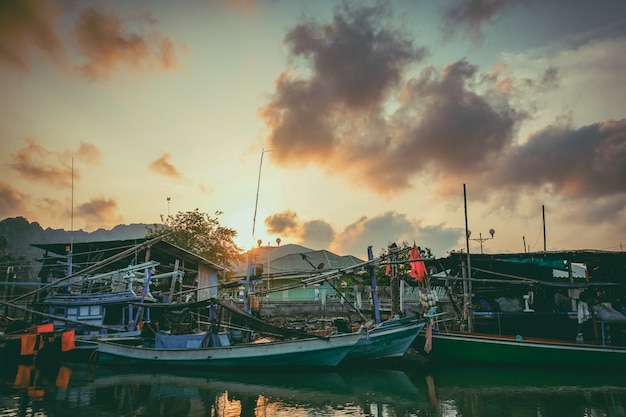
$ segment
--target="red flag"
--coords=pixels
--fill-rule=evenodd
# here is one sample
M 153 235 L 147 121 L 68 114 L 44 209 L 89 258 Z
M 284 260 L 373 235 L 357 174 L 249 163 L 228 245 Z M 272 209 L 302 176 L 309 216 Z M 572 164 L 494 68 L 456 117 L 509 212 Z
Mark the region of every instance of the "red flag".
M 414 278 L 419 281 L 423 281 L 426 274 L 426 269 L 423 261 L 410 261 L 411 267 L 410 275 Z M 410 253 L 411 260 L 417 259 L 421 259 L 419 252 L 415 243 Z

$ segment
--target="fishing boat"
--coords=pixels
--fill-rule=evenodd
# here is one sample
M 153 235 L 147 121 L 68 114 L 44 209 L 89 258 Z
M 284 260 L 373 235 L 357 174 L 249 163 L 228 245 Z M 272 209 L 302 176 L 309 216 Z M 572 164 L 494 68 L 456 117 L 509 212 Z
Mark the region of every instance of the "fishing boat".
M 315 336 L 306 332 L 278 327 L 248 314 L 232 301 L 213 299 L 182 305 L 171 305 L 163 304 L 155 306 L 163 320 L 170 323 L 167 329 L 156 323 L 144 323 L 142 337 L 108 339 L 104 338 L 97 340 L 98 360 L 103 364 L 142 363 L 196 367 L 256 368 L 293 366 L 300 367 L 333 367 L 338 365 L 363 335 L 359 333 L 349 333 L 326 336 Z
M 433 331 L 428 352 L 422 350 L 426 357 L 435 361 L 449 363 L 453 362 L 480 363 L 498 365 L 529 366 L 540 367 L 573 367 L 577 369 L 611 369 L 626 368 L 626 348 L 619 346 L 606 346 L 591 344 L 579 344 L 562 340 L 539 338 L 525 338 L 521 336 L 512 336 L 454 332 L 448 331 Z M 421 338 L 422 343 L 426 343 L 425 338 Z
M 159 267 L 160 263 L 153 260 L 134 265 L 134 258 L 137 252 L 159 241 L 159 238 L 141 243 L 99 262 L 76 273 L 72 273 L 44 284 L 34 291 L 0 303 L 31 316 L 33 324 L 52 328 L 56 332 L 74 332 L 75 347 L 70 354 L 74 357 L 88 357 L 97 347 L 95 340 L 102 337 L 140 337 L 142 321 L 151 321 L 150 306 L 162 302 L 151 293 L 150 287 L 166 279 L 174 283 L 185 275 L 176 262 L 173 271 L 166 272 Z M 112 263 L 126 266 L 100 273 L 103 268 Z M 25 304 L 19 301 L 27 298 L 35 299 Z M 68 265 L 73 262 L 68 255 Z
M 450 258 L 457 273 L 447 270 L 436 277 L 446 285 L 451 309 L 444 306 L 444 314 L 457 313 L 448 321 L 441 321 L 435 316 L 424 334 L 415 343 L 428 358 L 450 362 L 469 362 L 524 366 L 547 366 L 585 368 L 626 368 L 626 316 L 619 311 L 624 308 L 623 299 L 625 284 L 619 271 L 623 271 L 626 258 L 622 252 L 592 251 L 588 250 L 551 252 L 545 251 L 486 255 L 470 254 L 467 208 L 465 209 L 466 253 L 451 254 Z M 585 272 L 577 276 L 573 273 L 576 263 Z
M 608 264 L 623 258 L 621 254 L 582 252 L 491 255 L 474 255 L 465 265 L 471 265 L 471 272 L 465 271 L 461 277 L 444 274 L 439 278 L 450 283 L 464 283 L 463 307 L 450 308 L 441 304 L 443 312 L 432 318 L 432 327 L 418 337 L 414 345 L 428 358 L 440 362 L 462 362 L 518 366 L 594 368 L 626 368 L 626 347 L 624 336 L 626 318 L 611 306 L 610 300 L 623 293 L 624 285 L 617 282 L 587 274 L 577 279 L 553 277 L 552 267 L 565 264 L 572 264 L 572 259 L 589 262 L 588 268 L 592 271 L 606 271 Z M 501 294 L 507 294 L 508 298 L 502 302 L 517 304 L 516 311 L 501 311 L 503 307 L 489 311 L 483 311 L 491 300 Z M 559 299 L 567 300 L 561 312 L 557 303 Z M 452 316 L 449 320 L 439 321 L 439 315 Z M 463 312 L 457 318 L 451 310 Z M 455 296 L 450 296 L 451 305 Z
M 412 316 L 412 317 L 393 319 L 383 322 L 370 328 L 365 326 L 359 331 L 363 333 L 363 336 L 349 352 L 343 363 L 359 362 L 365 360 L 375 360 L 400 357 L 405 354 L 428 321 L 420 316 Z
M 326 338 L 314 337 L 281 341 L 255 341 L 231 346 L 226 337 L 222 338 L 223 346 L 180 347 L 176 348 L 145 346 L 139 338 L 98 339 L 98 361 L 103 364 L 144 363 L 159 365 L 170 365 L 196 367 L 264 368 L 273 367 L 304 367 L 308 368 L 335 367 L 345 358 L 351 347 L 363 336 L 357 333 L 332 335 Z M 198 339 L 186 338 L 188 346 L 197 344 Z M 205 340 L 206 335 L 200 337 Z

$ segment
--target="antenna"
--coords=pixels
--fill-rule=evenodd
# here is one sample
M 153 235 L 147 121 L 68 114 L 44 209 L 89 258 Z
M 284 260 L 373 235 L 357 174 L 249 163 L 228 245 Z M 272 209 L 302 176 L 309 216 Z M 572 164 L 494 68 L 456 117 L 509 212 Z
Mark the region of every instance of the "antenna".
M 254 213 L 253 217 L 252 238 L 254 238 L 255 232 L 255 228 L 256 218 L 258 203 L 259 194 L 260 182 L 262 165 L 264 153 L 273 151 L 271 150 L 266 150 L 262 149 L 259 168 L 257 185 L 256 196 Z

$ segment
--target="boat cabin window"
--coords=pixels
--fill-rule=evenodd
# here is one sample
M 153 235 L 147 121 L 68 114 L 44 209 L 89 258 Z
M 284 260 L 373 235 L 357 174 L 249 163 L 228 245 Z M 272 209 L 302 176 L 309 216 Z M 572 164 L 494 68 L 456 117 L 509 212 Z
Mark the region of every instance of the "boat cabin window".
M 61 317 L 65 316 L 65 308 L 63 307 L 56 307 L 52 309 L 51 314 L 55 316 L 61 316 Z

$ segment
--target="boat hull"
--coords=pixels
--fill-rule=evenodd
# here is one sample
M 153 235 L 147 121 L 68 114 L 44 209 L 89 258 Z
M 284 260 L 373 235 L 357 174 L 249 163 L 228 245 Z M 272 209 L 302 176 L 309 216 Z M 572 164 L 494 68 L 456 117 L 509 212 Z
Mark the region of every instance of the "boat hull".
M 405 354 L 427 322 L 417 320 L 406 321 L 384 325 L 373 329 L 362 337 L 349 352 L 346 357 L 345 362 L 359 361 L 364 360 L 375 360 L 389 358 L 400 357 Z
M 362 336 L 361 334 L 343 334 L 333 336 L 327 339 L 314 338 L 255 344 L 246 344 L 218 347 L 169 349 L 144 347 L 137 344 L 137 339 L 104 339 L 98 340 L 98 358 L 101 363 L 150 363 L 198 367 L 260 368 L 277 367 L 336 367 L 345 357 L 349 351 Z
M 585 344 L 577 344 L 552 340 L 528 339 L 520 339 L 489 335 L 464 334 L 460 333 L 432 333 L 432 349 L 424 356 L 434 360 L 453 362 L 501 364 L 525 366 L 569 366 L 599 368 L 626 368 L 626 348 Z

